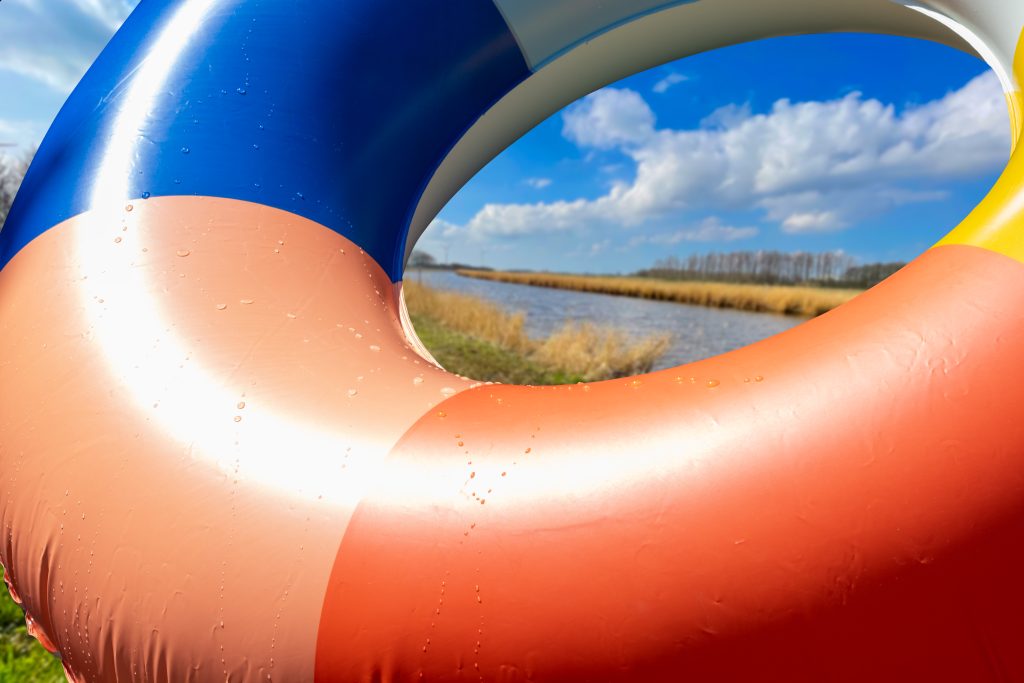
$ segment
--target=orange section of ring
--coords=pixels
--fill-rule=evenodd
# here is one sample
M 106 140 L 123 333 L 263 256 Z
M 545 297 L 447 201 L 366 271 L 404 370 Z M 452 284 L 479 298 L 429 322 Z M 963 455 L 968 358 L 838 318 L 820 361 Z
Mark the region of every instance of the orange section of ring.
M 42 234 L 0 271 L 0 454 L 0 513 L 5 523 L 0 556 L 24 605 L 48 640 L 62 652 L 64 665 L 74 681 L 270 680 L 276 674 L 295 681 L 312 679 L 317 629 L 328 575 L 353 507 L 376 476 L 374 469 L 391 447 L 424 412 L 467 383 L 440 370 L 411 352 L 398 325 L 394 288 L 382 270 L 357 247 L 332 231 L 283 211 L 233 200 L 198 198 L 153 198 L 113 212 L 82 215 Z
M 968 680 L 993 666 L 1008 676 L 1024 674 L 1024 652 L 1018 646 L 1023 610 L 1024 536 L 1024 425 L 1011 407 L 1024 404 L 1024 267 L 1010 258 L 970 246 L 934 248 L 893 278 L 842 308 L 770 340 L 689 366 L 627 380 L 548 388 L 490 386 L 461 393 L 419 419 L 390 454 L 396 468 L 418 473 L 424 484 L 421 497 L 362 501 L 347 530 L 331 576 L 319 636 L 317 680 L 677 681 L 682 680 Z

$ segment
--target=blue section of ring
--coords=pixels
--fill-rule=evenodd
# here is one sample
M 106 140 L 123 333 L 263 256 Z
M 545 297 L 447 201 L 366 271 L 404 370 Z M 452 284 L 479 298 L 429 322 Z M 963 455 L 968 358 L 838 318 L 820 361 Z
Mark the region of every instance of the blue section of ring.
M 129 196 L 202 195 L 247 200 L 281 208 L 323 224 L 362 246 L 395 280 L 400 279 L 407 225 L 426 183 L 455 142 L 495 101 L 531 74 L 510 30 L 491 0 L 216 0 L 197 33 L 174 38 L 174 65 L 151 110 L 133 127 L 128 180 Z M 112 143 L 113 120 L 126 104 L 142 59 L 165 59 L 168 55 L 150 53 L 164 28 L 190 0 L 143 0 L 70 98 L 45 139 L 0 237 L 0 268 L 34 237 L 64 220 L 89 209 L 97 172 Z

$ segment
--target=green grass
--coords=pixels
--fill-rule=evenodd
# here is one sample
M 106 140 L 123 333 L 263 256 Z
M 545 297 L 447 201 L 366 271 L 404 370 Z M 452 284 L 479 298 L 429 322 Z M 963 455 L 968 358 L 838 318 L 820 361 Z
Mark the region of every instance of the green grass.
M 4 586 L 0 583 L 0 683 L 62 683 L 65 679 L 59 660 L 48 652 L 33 638 L 27 634 L 23 611 L 11 598 Z
M 545 368 L 519 355 L 482 340 L 452 330 L 440 324 L 430 317 L 411 315 L 412 321 L 418 336 L 437 361 L 447 370 L 460 375 L 511 384 L 545 385 L 577 383 L 581 378 Z

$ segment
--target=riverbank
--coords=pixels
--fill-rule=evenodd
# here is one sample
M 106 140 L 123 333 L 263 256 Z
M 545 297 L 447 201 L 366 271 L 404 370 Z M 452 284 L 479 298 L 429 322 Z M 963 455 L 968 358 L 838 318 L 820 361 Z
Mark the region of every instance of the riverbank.
M 526 333 L 524 313 L 507 313 L 497 305 L 473 296 L 428 287 L 407 279 L 403 287 L 413 325 L 424 344 L 442 366 L 453 372 L 476 379 L 526 384 L 561 384 L 609 379 L 648 372 L 671 344 L 671 334 L 656 334 L 633 340 L 622 330 L 585 323 L 566 322 L 560 329 L 543 339 L 532 338 Z
M 739 284 L 691 281 L 674 281 L 625 276 L 593 276 L 526 272 L 486 271 L 463 269 L 457 273 L 465 277 L 509 283 L 673 302 L 717 308 L 723 308 L 809 317 L 820 315 L 842 304 L 859 294 L 861 290 L 795 286 Z
M 510 384 L 544 385 L 582 382 L 580 377 L 567 375 L 563 372 L 545 368 L 520 355 L 508 351 L 494 344 L 457 332 L 430 318 L 411 314 L 411 318 L 418 335 L 431 354 L 443 367 L 463 376 Z

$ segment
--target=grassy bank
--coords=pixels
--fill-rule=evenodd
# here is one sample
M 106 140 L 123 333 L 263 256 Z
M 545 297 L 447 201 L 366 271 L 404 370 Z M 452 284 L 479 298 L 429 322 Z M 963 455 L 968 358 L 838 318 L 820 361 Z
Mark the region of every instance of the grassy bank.
M 3 584 L 0 584 L 0 681 L 7 683 L 59 683 L 65 680 L 60 661 L 40 646 L 37 641 L 27 634 L 23 612 L 19 606 L 12 600 Z
M 464 376 L 496 382 L 536 385 L 571 383 L 583 380 L 579 377 L 568 375 L 561 371 L 552 370 L 510 351 L 467 334 L 459 333 L 428 317 L 411 315 L 414 326 L 420 339 L 439 363 L 451 371 Z
M 546 273 L 521 273 L 494 271 L 460 270 L 458 274 L 469 277 L 512 283 L 675 302 L 679 303 L 811 317 L 827 312 L 854 297 L 860 290 L 818 288 L 814 287 L 737 284 L 711 282 L 658 280 L 653 278 L 573 275 Z
M 601 380 L 648 372 L 671 343 L 670 335 L 666 334 L 633 340 L 623 331 L 613 328 L 567 322 L 561 329 L 545 339 L 533 339 L 526 334 L 524 313 L 508 313 L 496 305 L 478 298 L 453 292 L 431 289 L 408 279 L 404 285 L 406 301 L 418 335 L 437 360 L 450 371 L 477 379 L 530 384 L 554 384 Z

